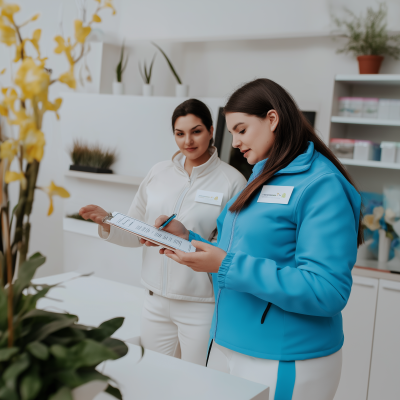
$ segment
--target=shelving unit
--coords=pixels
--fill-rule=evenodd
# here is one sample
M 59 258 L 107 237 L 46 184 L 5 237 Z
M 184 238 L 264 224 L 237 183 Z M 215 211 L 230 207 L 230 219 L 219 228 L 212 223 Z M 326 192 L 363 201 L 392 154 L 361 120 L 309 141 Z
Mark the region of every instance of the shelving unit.
M 400 163 L 386 163 L 378 161 L 368 161 L 349 159 L 341 158 L 340 161 L 343 165 L 366 167 L 378 168 L 389 169 L 400 170 Z
M 336 116 L 332 116 L 331 118 L 331 122 L 333 123 L 348 124 L 367 125 L 384 126 L 391 126 L 396 127 L 394 126 L 400 127 L 400 120 L 383 120 L 379 119 L 363 118 L 356 118 L 346 117 Z
M 400 86 L 400 74 L 367 74 L 353 75 L 337 74 L 335 80 L 337 82 L 343 82 L 348 84 L 361 85 L 393 85 Z
M 67 177 L 72 178 L 91 180 L 121 184 L 131 185 L 138 186 L 140 185 L 144 178 L 140 177 L 128 176 L 113 174 L 100 174 L 67 170 L 64 175 Z
M 66 231 L 81 234 L 86 236 L 90 236 L 99 239 L 98 232 L 98 225 L 92 222 L 82 221 L 77 219 L 65 217 L 63 220 L 63 230 Z

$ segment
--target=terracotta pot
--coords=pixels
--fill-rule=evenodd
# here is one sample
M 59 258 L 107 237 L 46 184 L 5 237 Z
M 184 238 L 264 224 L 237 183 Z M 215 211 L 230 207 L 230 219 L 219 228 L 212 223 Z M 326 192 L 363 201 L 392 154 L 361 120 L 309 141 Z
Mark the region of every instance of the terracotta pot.
M 380 69 L 381 64 L 384 58 L 383 56 L 369 55 L 366 55 L 362 56 L 358 56 L 357 58 L 359 65 L 359 73 L 362 74 L 378 74 Z

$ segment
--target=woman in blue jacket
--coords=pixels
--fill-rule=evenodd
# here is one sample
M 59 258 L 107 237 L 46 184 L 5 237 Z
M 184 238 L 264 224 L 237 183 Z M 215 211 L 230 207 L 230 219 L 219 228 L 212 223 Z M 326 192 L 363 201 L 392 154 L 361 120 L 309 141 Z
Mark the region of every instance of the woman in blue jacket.
M 281 86 L 267 79 L 259 79 L 244 85 L 231 96 L 224 109 L 228 128 L 233 136 L 233 147 L 239 148 L 248 162 L 255 166 L 246 188 L 229 202 L 218 219 L 218 241 L 215 246 L 174 220 L 165 230 L 190 240 L 199 251 L 189 254 L 178 251 L 161 250 L 169 257 L 198 271 L 212 273 L 216 302 L 211 332 L 208 366 L 270 386 L 270 400 L 332 400 L 340 380 L 342 356 L 341 349 L 344 339 L 341 313 L 349 298 L 352 282 L 351 271 L 356 259 L 357 247 L 363 240 L 360 225 L 361 199 L 349 175 L 307 122 L 293 99 Z M 159 216 L 156 226 L 164 222 L 166 216 Z

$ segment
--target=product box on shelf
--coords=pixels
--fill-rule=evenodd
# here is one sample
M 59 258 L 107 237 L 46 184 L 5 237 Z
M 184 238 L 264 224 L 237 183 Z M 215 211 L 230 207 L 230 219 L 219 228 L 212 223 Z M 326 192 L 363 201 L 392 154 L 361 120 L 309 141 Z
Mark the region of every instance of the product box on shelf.
M 357 160 L 361 160 L 366 161 L 371 160 L 380 161 L 380 148 L 379 144 L 366 140 L 356 140 L 354 146 L 354 154 L 353 158 Z
M 378 114 L 378 118 L 380 119 L 395 120 L 400 120 L 400 100 L 394 99 L 380 99 L 379 101 Z
M 349 139 L 335 138 L 330 140 L 330 144 L 329 146 L 333 153 L 339 158 L 343 158 L 352 159 L 353 157 L 355 140 Z
M 362 113 L 362 117 L 367 118 L 376 118 L 378 117 L 379 99 L 377 98 L 364 98 L 363 101 Z
M 383 162 L 389 163 L 393 163 L 396 161 L 397 151 L 397 147 L 398 143 L 397 142 L 393 142 L 383 141 L 380 146 L 381 148 L 381 156 L 380 160 Z

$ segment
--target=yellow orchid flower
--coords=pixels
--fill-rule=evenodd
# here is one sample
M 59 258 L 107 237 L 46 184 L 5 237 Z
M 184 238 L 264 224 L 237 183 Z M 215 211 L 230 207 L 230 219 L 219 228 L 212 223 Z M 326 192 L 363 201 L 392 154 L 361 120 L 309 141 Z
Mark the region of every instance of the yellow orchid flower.
M 83 21 L 81 20 L 76 20 L 74 21 L 75 31 L 75 39 L 80 43 L 84 43 L 87 37 L 90 33 L 91 32 L 91 28 L 90 26 L 84 27 L 83 25 Z
M 55 99 L 54 103 L 52 103 L 48 101 L 45 102 L 44 105 L 45 108 L 50 111 L 54 111 L 56 114 L 57 119 L 59 119 L 60 118 L 58 112 L 59 108 L 60 108 L 62 103 L 62 99 L 60 98 L 56 98 L 58 99 Z
M 48 212 L 49 217 L 52 213 L 54 209 L 53 204 L 53 196 L 57 195 L 63 198 L 67 198 L 71 196 L 70 195 L 69 192 L 65 189 L 61 187 L 55 185 L 53 181 L 51 181 L 51 183 L 48 187 L 40 188 L 38 188 L 44 191 L 44 192 L 48 194 L 50 200 L 50 204 Z
M 17 44 L 15 50 L 16 51 L 14 60 L 12 61 L 15 63 L 17 63 L 22 57 L 22 52 L 24 51 L 24 47 L 26 42 L 26 40 L 23 40 L 22 43 Z
M 4 68 L 0 73 L 0 75 L 2 75 L 6 72 L 6 68 Z
M 8 159 L 10 165 L 14 158 L 18 153 L 18 142 L 13 140 L 8 140 L 4 142 L 3 142 L 0 147 L 0 157 L 3 161 L 3 159 Z
M 114 8 L 113 1 L 111 0 L 106 0 L 104 7 L 107 8 L 111 8 L 113 11 L 112 15 L 115 15 L 116 13 L 115 6 Z
M 7 26 L 1 18 L 0 20 L 0 41 L 8 46 L 14 45 L 17 42 L 16 33 L 15 29 L 8 25 Z
M 380 228 L 381 228 L 380 222 L 379 222 L 382 217 L 384 214 L 384 208 L 380 206 L 381 207 L 375 207 L 373 210 L 373 214 L 365 215 L 363 219 L 363 223 L 366 227 L 372 231 L 374 231 Z
M 20 181 L 22 189 L 25 190 L 27 185 L 27 180 L 25 176 L 22 172 L 7 171 L 5 175 L 5 182 L 8 184 L 15 181 Z
M 31 129 L 28 133 L 23 141 L 23 154 L 25 159 L 30 163 L 35 160 L 40 162 L 42 158 L 44 153 L 45 139 L 44 133 L 42 131 L 35 129 Z
M 95 14 L 94 13 L 92 20 L 94 23 L 100 23 L 102 21 L 99 15 Z
M 4 95 L 2 105 L 9 109 L 11 109 L 14 113 L 15 109 L 15 103 L 18 99 L 18 94 L 14 88 L 2 88 L 1 93 L 2 91 L 3 97 Z
M 75 79 L 73 66 L 71 66 L 70 70 L 67 72 L 61 75 L 60 74 L 59 80 L 60 82 L 65 84 L 69 86 L 70 88 L 75 89 L 76 87 L 76 81 Z
M 39 59 L 40 57 L 39 41 L 41 37 L 41 29 L 37 29 L 33 32 L 32 39 L 28 39 L 32 44 L 36 50 L 38 54 Z
M 20 8 L 17 4 L 6 4 L 2 6 L 1 15 L 5 17 L 11 22 L 13 23 L 14 22 L 14 18 L 13 18 L 15 13 L 19 12 Z
M 23 61 L 15 76 L 15 84 L 19 86 L 23 93 L 25 99 L 32 98 L 43 93 L 43 92 L 47 92 L 50 81 L 50 76 L 44 69 L 42 65 L 37 65 L 32 58 L 27 58 L 23 60 Z
M 72 46 L 69 41 L 65 44 L 65 40 L 62 36 L 58 35 L 54 39 L 57 43 L 57 47 L 53 51 L 57 54 L 61 54 L 64 52 L 67 58 L 70 65 L 71 67 L 74 63 L 72 55 Z

